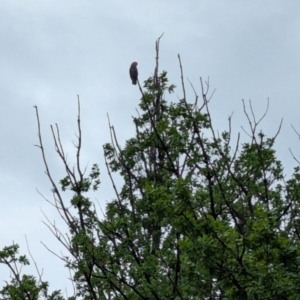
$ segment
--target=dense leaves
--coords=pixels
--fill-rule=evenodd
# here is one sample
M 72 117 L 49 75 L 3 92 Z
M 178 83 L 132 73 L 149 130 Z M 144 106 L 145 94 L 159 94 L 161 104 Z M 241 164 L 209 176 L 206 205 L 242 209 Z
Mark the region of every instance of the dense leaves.
M 145 81 L 141 94 L 140 111 L 133 121 L 137 134 L 128 140 L 123 148 L 119 144 L 113 126 L 111 126 L 112 141 L 104 145 L 104 152 L 108 173 L 111 179 L 113 173 L 119 174 L 124 182 L 119 191 L 112 180 L 115 193 L 114 199 L 108 202 L 104 217 L 100 218 L 86 192 L 98 190 L 100 172 L 97 165 L 93 166 L 89 175 L 85 176 L 78 160 L 76 169 L 69 169 L 62 148 L 56 144 L 56 149 L 66 167 L 66 175 L 58 188 L 48 171 L 48 176 L 54 187 L 55 204 L 70 229 L 68 238 L 63 238 L 60 233 L 53 231 L 69 252 L 69 257 L 62 257 L 72 272 L 76 290 L 75 297 L 81 299 L 276 299 L 299 299 L 300 289 L 300 249 L 299 245 L 300 215 L 299 197 L 300 193 L 300 167 L 296 168 L 290 180 L 284 178 L 282 165 L 276 156 L 274 146 L 276 137 L 266 137 L 263 132 L 257 132 L 258 121 L 251 120 L 246 112 L 249 123 L 249 141 L 242 144 L 232 141 L 230 128 L 218 135 L 214 129 L 209 111 L 208 84 L 206 92 L 202 86 L 202 104 L 196 94 L 193 104 L 186 99 L 184 81 L 182 84 L 184 97 L 174 103 L 167 99 L 176 87 L 169 85 L 166 72 L 158 74 L 157 67 L 154 76 Z M 59 291 L 47 296 L 48 284 L 25 275 L 20 279 L 18 274 L 0 291 L 5 299 L 36 299 L 42 296 L 47 299 L 62 299 Z M 0 262 L 10 266 L 13 261 L 24 264 L 29 263 L 24 257 L 16 258 L 17 246 L 1 251 Z M 60 191 L 71 190 L 75 194 L 70 202 L 63 198 Z M 77 158 L 81 147 L 81 135 L 79 135 Z M 80 134 L 80 117 L 78 121 Z M 40 145 L 43 153 L 42 139 Z

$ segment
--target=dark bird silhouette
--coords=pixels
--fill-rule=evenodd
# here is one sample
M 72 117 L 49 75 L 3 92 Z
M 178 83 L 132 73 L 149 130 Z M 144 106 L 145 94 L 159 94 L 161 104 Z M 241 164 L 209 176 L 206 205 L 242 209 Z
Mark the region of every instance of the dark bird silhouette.
M 138 77 L 138 72 L 137 67 L 138 63 L 137 62 L 133 62 L 130 67 L 129 71 L 130 77 L 132 81 L 132 84 L 135 85 L 136 85 Z

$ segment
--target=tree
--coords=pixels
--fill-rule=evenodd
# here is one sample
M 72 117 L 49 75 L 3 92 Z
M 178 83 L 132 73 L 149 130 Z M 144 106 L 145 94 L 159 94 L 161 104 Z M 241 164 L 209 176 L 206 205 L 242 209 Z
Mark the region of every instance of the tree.
M 183 96 L 178 102 L 170 102 L 165 99 L 174 91 L 175 86 L 168 83 L 167 72 L 159 73 L 159 38 L 156 44 L 156 64 L 154 74 L 139 87 L 141 92 L 140 114 L 133 119 L 136 130 L 135 136 L 127 140 L 123 149 L 119 143 L 113 126 L 110 126 L 112 140 L 103 147 L 108 174 L 115 191 L 115 199 L 107 204 L 104 219 L 99 217 L 92 201 L 86 196 L 87 192 L 97 190 L 100 183 L 100 173 L 98 165 L 94 164 L 89 174 L 85 174 L 80 163 L 81 140 L 80 107 L 78 100 L 78 142 L 75 168 L 70 167 L 61 143 L 58 128 L 51 127 L 56 149 L 67 175 L 57 184 L 50 173 L 44 151 L 37 107 L 39 145 L 45 165 L 47 175 L 54 189 L 54 204 L 69 229 L 69 235 L 65 236 L 52 224 L 52 232 L 68 251 L 69 256 L 61 257 L 72 272 L 76 290 L 75 298 L 82 299 L 279 299 L 297 299 L 300 291 L 299 278 L 300 249 L 299 244 L 300 215 L 299 196 L 300 168 L 296 167 L 289 181 L 284 179 L 282 163 L 277 159 L 274 144 L 281 125 L 274 137 L 266 137 L 263 132 L 256 132 L 261 119 L 257 121 L 250 104 L 250 115 L 244 103 L 245 115 L 249 122 L 248 141 L 240 145 L 239 136 L 234 147 L 231 138 L 231 118 L 229 118 L 229 129 L 219 134 L 214 129 L 209 109 L 209 82 L 205 83 L 201 80 L 201 97 L 195 92 L 194 103 L 189 102 L 186 96 L 183 73 L 179 55 Z M 32 283 L 30 287 L 17 280 L 19 275 L 16 271 L 15 278 L 1 292 L 5 299 L 36 299 L 32 293 L 23 293 L 31 288 L 41 295 L 47 288 L 47 284 L 32 277 L 22 277 Z M 5 256 L 15 257 L 15 253 L 6 248 L 1 253 L 0 262 L 10 265 Z M 118 173 L 124 182 L 120 191 L 115 186 L 112 173 Z M 63 191 L 73 191 L 73 197 L 69 202 L 63 198 Z M 63 299 L 57 290 L 54 295 L 42 294 L 47 299 Z M 23 257 L 18 262 L 26 262 Z

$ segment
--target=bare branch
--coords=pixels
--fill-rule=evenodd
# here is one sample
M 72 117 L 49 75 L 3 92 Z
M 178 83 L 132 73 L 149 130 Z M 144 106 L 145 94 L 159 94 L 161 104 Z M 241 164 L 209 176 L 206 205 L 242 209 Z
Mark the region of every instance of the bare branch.
M 182 90 L 183 90 L 184 102 L 186 102 L 186 94 L 184 82 L 183 76 L 183 72 L 181 60 L 180 56 L 178 53 L 178 57 L 180 68 L 181 76 Z
M 40 273 L 38 268 L 37 265 L 37 264 L 29 248 L 28 239 L 27 241 L 27 237 L 25 234 L 26 246 L 27 244 L 27 249 L 31 258 L 33 261 L 37 272 L 39 276 L 39 281 L 41 284 L 42 280 L 42 278 L 43 270 L 42 273 Z

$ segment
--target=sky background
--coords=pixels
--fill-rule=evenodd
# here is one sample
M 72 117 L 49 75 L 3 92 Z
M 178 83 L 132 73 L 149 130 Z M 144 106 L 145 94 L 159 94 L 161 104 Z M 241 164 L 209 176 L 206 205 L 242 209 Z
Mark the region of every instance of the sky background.
M 210 78 L 211 89 L 217 88 L 210 106 L 215 127 L 221 131 L 227 127 L 228 117 L 234 111 L 232 127 L 235 138 L 239 131 L 246 138 L 240 127 L 248 125 L 243 111 L 242 100 L 251 100 L 257 118 L 265 111 L 268 97 L 270 102 L 269 113 L 259 127 L 271 136 L 276 133 L 280 120 L 284 119 L 282 129 L 276 144 L 278 158 L 282 160 L 288 177 L 295 164 L 289 152 L 290 147 L 299 158 L 299 140 L 291 128 L 291 124 L 300 131 L 299 109 L 300 91 L 299 75 L 300 69 L 300 0 L 207 1 L 139 0 L 97 0 L 54 0 L 32 1 L 1 0 L 0 5 L 0 155 L 0 249 L 14 241 L 21 246 L 20 252 L 28 255 L 25 239 L 26 234 L 31 252 L 43 274 L 43 279 L 50 281 L 50 289 L 68 289 L 69 297 L 72 293 L 68 272 L 61 261 L 46 250 L 41 241 L 58 254 L 63 249 L 42 222 L 45 218 L 43 212 L 65 230 L 55 210 L 42 198 L 37 189 L 48 199 L 52 200 L 51 185 L 46 177 L 40 150 L 33 145 L 38 143 L 36 118 L 33 104 L 38 106 L 45 149 L 51 173 L 57 182 L 64 176 L 63 167 L 55 151 L 49 125 L 59 124 L 63 144 L 71 165 L 75 162 L 72 142 L 76 139 L 77 95 L 80 95 L 83 139 L 82 166 L 100 163 L 102 184 L 98 192 L 92 195 L 92 199 L 104 207 L 114 196 L 104 165 L 102 145 L 110 140 L 107 113 L 117 132 L 121 144 L 135 133 L 132 118 L 136 113 L 141 95 L 137 87 L 132 85 L 127 72 L 132 61 L 138 61 L 140 83 L 152 75 L 155 64 L 155 40 L 164 32 L 160 47 L 160 70 L 168 71 L 169 81 L 177 86 L 175 93 L 167 99 L 174 101 L 183 95 L 180 86 L 180 72 L 177 56 L 180 52 L 185 77 L 192 82 L 197 92 L 201 94 L 199 77 Z M 10 276 L 5 266 L 0 265 L 0 288 Z M 193 91 L 187 87 L 187 96 L 193 101 Z M 34 268 L 28 267 L 23 272 L 36 274 Z

